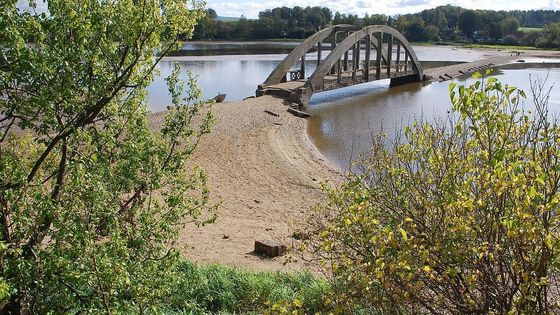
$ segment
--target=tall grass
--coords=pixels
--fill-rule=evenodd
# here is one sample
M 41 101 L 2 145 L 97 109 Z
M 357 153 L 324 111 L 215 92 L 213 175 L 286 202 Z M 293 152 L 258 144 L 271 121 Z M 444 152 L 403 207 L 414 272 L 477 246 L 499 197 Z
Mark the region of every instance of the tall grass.
M 184 314 L 260 314 L 271 305 L 284 302 L 301 301 L 306 314 L 327 311 L 325 298 L 331 292 L 331 288 L 326 280 L 312 275 L 306 272 L 293 273 L 277 272 L 256 272 L 218 265 L 212 265 L 206 266 L 187 261 L 180 263 L 177 281 L 170 286 L 170 293 L 167 313 Z

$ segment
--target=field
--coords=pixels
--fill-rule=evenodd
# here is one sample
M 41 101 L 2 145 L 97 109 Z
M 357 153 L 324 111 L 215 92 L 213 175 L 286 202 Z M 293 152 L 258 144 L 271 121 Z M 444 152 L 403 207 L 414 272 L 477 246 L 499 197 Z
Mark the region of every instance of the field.
M 526 27 L 521 27 L 517 30 L 524 33 L 529 33 L 538 32 L 542 31 L 542 28 Z

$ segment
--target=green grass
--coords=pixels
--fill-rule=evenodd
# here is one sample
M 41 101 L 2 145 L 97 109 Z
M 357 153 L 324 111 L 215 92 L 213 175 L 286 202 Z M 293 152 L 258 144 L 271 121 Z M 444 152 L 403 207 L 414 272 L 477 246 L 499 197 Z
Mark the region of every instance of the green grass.
M 303 308 L 306 313 L 324 312 L 329 310 L 325 304 L 325 298 L 331 292 L 331 288 L 326 280 L 304 272 L 295 273 L 275 272 L 257 272 L 216 265 L 203 266 L 192 262 L 185 261 L 180 264 L 177 281 L 170 285 L 171 293 L 167 302 L 168 306 L 167 313 L 187 314 L 261 314 L 270 305 L 285 302 L 292 302 L 297 299 L 303 303 Z
M 506 50 L 546 50 L 544 49 L 538 48 L 531 46 L 521 46 L 511 45 L 485 44 L 466 44 L 461 46 L 461 47 L 468 48 L 480 48 L 485 49 Z
M 542 28 L 526 27 L 521 27 L 517 30 L 520 32 L 527 33 L 538 32 L 542 31 Z

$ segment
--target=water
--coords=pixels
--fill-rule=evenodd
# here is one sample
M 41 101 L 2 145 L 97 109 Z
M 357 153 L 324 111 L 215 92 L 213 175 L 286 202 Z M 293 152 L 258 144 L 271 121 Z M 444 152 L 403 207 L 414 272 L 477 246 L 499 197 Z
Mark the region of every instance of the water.
M 297 43 L 291 42 L 247 42 L 243 43 L 229 42 L 188 42 L 183 45 L 183 49 L 176 56 L 163 59 L 158 66 L 160 74 L 148 89 L 148 104 L 151 111 L 163 111 L 169 103 L 170 99 L 164 78 L 170 75 L 175 65 L 180 66 L 182 73 L 181 77 L 186 81 L 189 70 L 198 75 L 198 83 L 202 89 L 204 98 L 211 98 L 220 93 L 227 93 L 226 101 L 237 101 L 249 96 L 254 96 L 257 85 L 263 82 L 276 66 Z M 442 66 L 451 63 L 470 61 L 483 58 L 483 52 L 464 49 L 460 50 L 449 47 L 442 47 L 419 46 L 414 48 L 420 60 L 428 67 Z M 306 73 L 310 74 L 315 70 L 317 53 L 307 53 Z M 329 54 L 328 45 L 322 53 L 323 59 Z M 362 52 L 361 60 L 365 59 L 365 52 Z M 299 68 L 299 63 L 295 67 Z
M 287 54 L 300 43 L 298 42 L 274 42 L 258 41 L 236 42 L 221 41 L 217 42 L 206 41 L 200 42 L 195 41 L 191 42 L 185 42 L 178 52 L 172 54 L 176 56 L 203 56 L 226 55 L 249 55 L 272 54 Z
M 450 107 L 448 92 L 449 81 L 440 83 L 413 83 L 389 89 L 389 80 L 384 80 L 316 94 L 312 97 L 309 111 L 313 114 L 308 125 L 310 137 L 320 151 L 330 160 L 342 168 L 347 168 L 358 155 L 367 151 L 371 143 L 371 136 L 382 130 L 387 134 L 392 135 L 414 119 L 423 118 L 430 121 L 445 119 Z M 185 43 L 179 56 L 165 58 L 159 65 L 160 74 L 148 89 L 148 104 L 151 111 L 164 111 L 170 100 L 164 78 L 170 74 L 175 65 L 179 65 L 183 71 L 181 75 L 186 80 L 186 71 L 189 70 L 198 75 L 198 82 L 202 89 L 204 98 L 211 98 L 220 93 L 227 93 L 226 101 L 235 101 L 254 95 L 257 85 L 263 82 L 276 66 L 297 43 L 289 42 L 254 42 L 242 43 L 222 42 L 200 43 Z M 530 98 L 530 77 L 548 78 L 548 85 L 560 83 L 560 63 L 554 63 L 550 60 L 526 60 L 526 63 L 516 63 L 498 68 L 493 74 L 501 81 L 515 85 L 525 90 Z M 484 58 L 484 52 L 450 47 L 418 46 L 414 49 L 425 68 L 441 66 L 452 63 L 467 62 Z M 560 112 L 560 92 L 553 90 L 551 95 L 550 108 L 553 112 Z M 310 74 L 315 70 L 317 53 L 307 54 L 306 73 Z M 470 84 L 474 81 L 468 76 L 453 80 L 459 84 Z M 323 58 L 327 55 L 329 51 L 324 51 Z M 527 107 L 532 105 L 527 100 Z
M 335 92 L 317 94 L 312 97 L 309 111 L 314 115 L 309 119 L 308 130 L 311 138 L 319 150 L 331 161 L 343 169 L 348 169 L 352 161 L 358 158 L 361 153 L 366 153 L 371 144 L 372 135 L 382 131 L 391 138 L 406 125 L 417 119 L 431 121 L 442 121 L 447 117 L 450 105 L 448 86 L 450 82 L 416 83 L 390 88 L 388 79 L 355 86 Z M 538 78 L 545 80 L 548 87 L 560 85 L 560 64 L 544 64 L 540 63 L 520 63 L 499 67 L 492 75 L 505 83 L 519 87 L 526 92 L 528 99 L 524 103 L 524 108 L 532 109 L 530 81 Z M 549 106 L 551 112 L 560 113 L 560 93 L 552 90 Z M 468 75 L 451 81 L 460 84 L 472 84 L 475 80 Z

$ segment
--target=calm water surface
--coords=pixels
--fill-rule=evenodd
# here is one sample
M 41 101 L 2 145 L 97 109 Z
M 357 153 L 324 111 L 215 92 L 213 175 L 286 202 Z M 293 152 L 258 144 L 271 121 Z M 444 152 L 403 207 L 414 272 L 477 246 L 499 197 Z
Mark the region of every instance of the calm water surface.
M 366 153 L 370 145 L 372 136 L 382 130 L 390 136 L 415 119 L 421 119 L 432 121 L 444 119 L 450 108 L 448 88 L 450 82 L 434 83 L 413 83 L 389 89 L 389 80 L 383 80 L 317 94 L 312 97 L 309 111 L 313 114 L 308 125 L 310 137 L 321 152 L 330 160 L 345 170 L 361 153 Z M 257 85 L 263 82 L 275 67 L 297 43 L 250 42 L 246 43 L 220 42 L 204 43 L 194 42 L 185 44 L 178 56 L 166 58 L 158 65 L 160 74 L 148 89 L 148 104 L 151 111 L 160 111 L 165 109 L 170 100 L 164 78 L 170 74 L 176 64 L 183 70 L 181 75 L 185 80 L 187 71 L 191 71 L 198 76 L 198 83 L 202 89 L 204 98 L 211 98 L 220 93 L 227 93 L 226 101 L 235 101 L 254 95 Z M 530 99 L 530 78 L 547 78 L 547 86 L 560 85 L 560 60 L 535 60 L 500 67 L 492 74 L 502 81 L 519 87 L 525 90 Z M 419 46 L 414 48 L 420 60 L 426 68 L 440 66 L 452 63 L 467 62 L 484 58 L 484 53 L 480 51 L 447 47 L 432 47 Z M 553 88 L 549 105 L 551 112 L 560 113 L 560 90 Z M 316 53 L 307 54 L 306 73 L 311 74 L 316 65 Z M 470 84 L 474 81 L 468 76 L 453 80 L 459 84 Z M 531 102 L 526 101 L 526 107 L 531 108 Z M 328 55 L 328 50 L 322 56 Z

